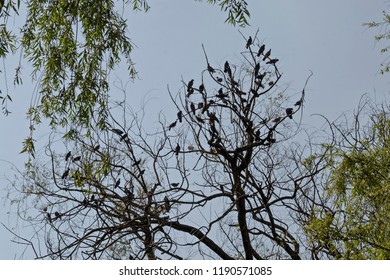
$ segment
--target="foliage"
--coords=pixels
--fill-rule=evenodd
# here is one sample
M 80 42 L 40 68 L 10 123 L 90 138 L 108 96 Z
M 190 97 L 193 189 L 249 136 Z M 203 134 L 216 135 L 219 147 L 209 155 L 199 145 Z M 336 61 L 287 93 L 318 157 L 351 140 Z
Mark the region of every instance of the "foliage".
M 22 7 L 20 0 L 15 1 L 11 0 L 3 8 L 1 12 L 4 23 L 0 25 L 0 57 L 5 57 L 19 50 L 33 67 L 32 75 L 37 84 L 34 101 L 27 113 L 31 122 L 29 138 L 33 138 L 34 127 L 44 120 L 48 120 L 51 127 L 63 127 L 78 126 L 82 128 L 92 129 L 90 125 L 92 116 L 96 109 L 100 110 L 97 122 L 99 129 L 106 129 L 105 123 L 109 96 L 108 74 L 122 62 L 126 63 L 130 77 L 135 78 L 137 73 L 131 58 L 133 45 L 128 35 L 128 25 L 123 10 L 127 7 L 135 11 L 148 11 L 150 7 L 145 0 L 100 1 L 82 0 L 74 1 L 62 0 L 28 1 Z M 229 13 L 227 21 L 233 24 L 248 25 L 247 19 L 249 16 L 246 1 L 228 0 L 217 3 L 225 11 Z M 16 29 L 7 21 L 14 14 L 18 15 L 19 10 L 27 11 L 27 17 L 19 33 L 9 30 Z M 34 141 L 25 140 L 23 151 L 31 153 L 35 150 L 33 146 Z M 1 96 L 3 103 L 3 112 L 8 115 L 7 102 L 11 100 L 9 92 L 5 96 Z M 16 70 L 14 82 L 18 84 L 22 82 L 21 63 Z M 211 1 L 213 5 L 217 1 Z
M 355 116 L 352 128 L 345 124 L 333 124 L 335 130 L 341 138 L 332 145 L 331 159 L 329 163 L 330 169 L 330 174 L 324 194 L 329 207 L 317 206 L 317 212 L 312 215 L 307 229 L 311 240 L 317 247 L 317 252 L 325 251 L 335 258 L 350 259 L 388 259 L 390 255 L 390 227 L 388 222 L 390 218 L 390 133 L 389 107 L 385 105 L 381 106 L 375 106 L 368 100 L 364 100 Z M 368 114 L 369 120 L 364 120 L 364 113 Z M 364 127 L 362 122 L 367 123 Z

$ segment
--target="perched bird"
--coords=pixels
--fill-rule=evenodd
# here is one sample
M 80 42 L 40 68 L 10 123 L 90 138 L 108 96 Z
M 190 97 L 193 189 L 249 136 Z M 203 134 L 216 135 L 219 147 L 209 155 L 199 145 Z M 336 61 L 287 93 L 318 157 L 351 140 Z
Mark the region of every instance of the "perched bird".
M 187 147 L 189 151 L 191 151 L 195 150 L 194 146 L 192 145 L 188 145 L 188 147 Z
M 294 108 L 286 108 L 286 115 L 291 119 L 292 119 L 293 109 Z
M 174 187 L 178 187 L 179 185 L 179 183 L 171 183 L 171 186 Z
M 204 85 L 202 83 L 199 87 L 199 92 L 202 93 L 203 93 L 204 89 Z
M 50 224 L 52 221 L 51 214 L 49 213 L 47 213 L 47 218 Z
M 265 64 L 273 64 L 273 65 L 277 63 L 279 60 L 279 59 L 274 58 L 276 59 L 271 59 Z
M 69 159 L 71 155 L 71 151 L 69 151 L 65 156 L 65 161 L 69 161 L 67 160 Z
M 258 62 L 255 66 L 254 71 L 254 76 L 257 77 L 260 69 L 260 65 Z
M 122 130 L 114 128 L 115 129 L 112 129 L 113 132 L 119 135 L 122 135 L 124 132 Z
M 127 137 L 128 139 L 128 133 L 126 133 L 121 136 L 120 141 L 122 141 L 126 139 Z
M 187 92 L 190 92 L 192 88 L 194 83 L 194 79 L 191 79 L 188 83 L 187 88 Z
M 169 213 L 170 207 L 171 209 L 170 202 L 167 196 L 165 196 L 164 199 L 164 207 L 167 213 L 168 211 Z
M 116 181 L 114 188 L 120 187 L 119 186 L 121 181 L 120 178 Z
M 209 65 L 211 64 L 208 64 L 207 69 L 210 73 L 214 73 L 215 71 L 215 69 L 214 68 Z
M 204 124 L 205 123 L 203 119 L 197 116 L 195 117 L 198 122 Z
M 66 179 L 69 174 L 70 169 L 68 168 L 63 174 L 61 178 L 64 179 Z
M 271 54 L 271 49 L 264 55 L 263 60 L 264 62 L 268 57 L 269 59 L 269 57 Z
M 175 155 L 177 156 L 179 153 L 181 148 L 179 144 L 178 143 L 175 149 Z
M 62 216 L 61 215 L 60 213 L 56 211 L 55 213 L 54 213 L 56 218 L 58 219 Z
M 79 161 L 81 158 L 81 156 L 77 156 L 73 158 L 73 162 Z
M 141 176 L 145 173 L 145 169 L 142 169 L 140 172 L 140 176 Z
M 192 102 L 190 105 L 191 110 L 194 115 L 196 114 L 196 109 L 194 104 Z
M 175 121 L 169 125 L 168 130 L 170 130 L 176 126 L 177 121 Z
M 262 53 L 263 55 L 263 53 L 265 49 L 265 45 L 263 44 L 259 49 L 258 53 L 257 54 L 258 58 Z
M 98 145 L 100 144 L 96 145 L 93 149 L 94 152 L 98 151 L 100 149 L 100 145 Z
M 229 62 L 227 60 L 224 65 L 224 71 L 225 73 L 229 72 L 230 68 Z
M 302 100 L 298 100 L 294 105 L 295 106 L 300 106 L 302 104 Z
M 252 43 L 253 43 L 252 38 L 250 35 L 249 37 L 246 44 L 246 45 L 247 50 Z
M 182 118 L 183 114 L 182 111 L 180 111 L 177 113 L 177 117 L 180 123 L 182 122 Z

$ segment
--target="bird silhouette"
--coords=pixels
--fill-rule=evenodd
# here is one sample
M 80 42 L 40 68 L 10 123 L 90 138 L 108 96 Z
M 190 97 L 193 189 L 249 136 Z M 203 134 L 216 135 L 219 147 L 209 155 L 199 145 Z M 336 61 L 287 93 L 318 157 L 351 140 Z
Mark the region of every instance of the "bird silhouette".
M 263 60 L 264 62 L 268 57 L 269 59 L 269 57 L 271 54 L 271 49 L 264 55 Z
M 187 92 L 190 92 L 192 88 L 194 83 L 194 79 L 191 79 L 188 83 L 187 88 Z
M 273 65 L 277 63 L 279 60 L 279 59 L 274 58 L 276 59 L 271 59 L 265 64 L 273 64 Z
M 177 156 L 179 153 L 181 148 L 179 144 L 178 143 L 175 149 L 175 155 Z
M 167 196 L 165 196 L 164 199 L 164 207 L 167 213 L 168 212 L 169 212 L 171 207 L 170 204 L 170 202 Z
M 286 108 L 286 115 L 291 119 L 292 119 L 293 109 L 294 108 Z
M 170 130 L 176 126 L 177 121 L 175 121 L 169 125 L 168 130 Z
M 253 41 L 251 36 L 249 36 L 249 37 L 246 44 L 246 48 L 248 49 L 250 45 L 251 45 Z
M 119 135 L 122 135 L 124 132 L 122 130 L 114 128 L 115 129 L 112 129 L 113 132 Z
M 69 159 L 71 155 L 71 151 L 69 151 L 65 156 L 65 161 L 69 161 L 67 160 Z
M 295 106 L 300 106 L 302 104 L 302 100 L 298 100 L 294 105 Z
M 194 103 L 191 103 L 190 106 L 191 110 L 194 115 L 196 114 L 196 109 Z
M 98 145 L 100 144 L 96 145 L 93 149 L 94 152 L 98 151 L 100 149 L 100 145 Z
M 207 69 L 210 73 L 214 73 L 215 71 L 215 69 L 214 68 L 209 65 L 211 64 L 208 64 Z
M 81 158 L 81 156 L 77 156 L 73 158 L 73 162 L 79 161 Z
M 61 178 L 64 180 L 65 179 L 66 179 L 69 174 L 70 169 L 68 168 L 63 174 Z
M 202 83 L 199 87 L 199 92 L 202 93 L 203 93 L 204 89 L 204 85 Z
M 265 45 L 263 44 L 259 49 L 258 53 L 257 54 L 258 58 L 262 53 L 263 55 L 263 53 L 265 49 Z
M 116 181 L 114 188 L 120 187 L 119 186 L 121 181 L 120 178 Z
M 254 71 L 254 76 L 257 77 L 260 69 L 260 65 L 258 62 L 255 66 Z
M 182 111 L 180 111 L 177 113 L 177 117 L 180 123 L 182 122 L 182 118 L 183 114 Z
M 174 187 L 178 187 L 179 185 L 179 183 L 171 183 L 171 186 Z

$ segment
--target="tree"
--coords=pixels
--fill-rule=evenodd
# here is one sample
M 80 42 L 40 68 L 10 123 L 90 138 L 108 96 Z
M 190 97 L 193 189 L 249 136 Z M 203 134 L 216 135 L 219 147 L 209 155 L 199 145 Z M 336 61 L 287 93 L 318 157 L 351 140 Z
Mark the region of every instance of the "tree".
M 35 152 L 33 132 L 43 119 L 48 121 L 53 128 L 58 126 L 67 128 L 75 125 L 91 129 L 90 125 L 93 112 L 99 107 L 101 111 L 97 123 L 100 129 L 105 129 L 110 86 L 108 82 L 108 74 L 116 68 L 121 61 L 125 61 L 130 76 L 134 78 L 137 73 L 131 58 L 133 45 L 127 33 L 128 26 L 121 10 L 127 8 L 146 11 L 150 8 L 147 1 L 143 0 L 103 1 L 92 1 L 86 0 L 72 1 L 62 0 L 28 1 L 27 6 L 21 6 L 21 1 L 9 0 L 2 8 L 1 15 L 4 23 L 0 25 L 0 57 L 5 57 L 17 51 L 21 51 L 23 57 L 29 61 L 33 68 L 33 78 L 37 81 L 36 102 L 28 109 L 28 116 L 31 122 L 30 129 L 30 135 L 24 142 L 23 152 L 27 152 L 34 156 Z M 249 13 L 246 1 L 241 0 L 206 1 L 211 4 L 218 4 L 228 15 L 227 22 L 244 26 L 248 24 Z M 18 34 L 8 19 L 17 14 L 22 9 L 27 11 L 27 18 Z M 0 95 L 3 103 L 3 112 L 8 115 L 7 102 L 12 100 L 11 94 Z M 22 82 L 22 60 L 16 70 L 14 82 L 18 84 Z
M 292 140 L 301 131 L 299 113 L 303 107 L 305 95 L 304 89 L 293 103 L 286 96 L 280 82 L 282 75 L 277 67 L 278 61 L 264 45 L 260 46 L 256 36 L 246 41 L 242 66 L 226 61 L 222 67 L 210 64 L 205 51 L 206 65 L 201 80 L 188 79 L 176 96 L 168 91 L 177 110 L 177 118 L 167 122 L 160 116 L 160 129 L 153 133 L 144 131 L 142 127 L 142 115 L 130 114 L 125 101 L 118 104 L 122 111 L 122 119 L 111 109 L 107 118 L 109 130 L 96 130 L 86 139 L 80 131 L 72 130 L 66 143 L 71 147 L 65 155 L 55 153 L 53 146 L 62 136 L 54 133 L 46 151 L 50 160 L 50 169 L 35 161 L 16 187 L 22 196 L 18 199 L 19 215 L 34 225 L 36 238 L 45 244 L 44 248 L 35 248 L 38 258 L 71 259 L 75 258 L 94 259 L 110 258 L 155 259 L 211 258 L 216 259 L 301 259 L 310 257 L 310 245 L 304 237 L 303 218 L 310 216 L 318 189 L 313 183 L 325 165 L 324 157 L 306 161 L 308 147 L 300 146 Z
M 390 218 L 390 176 L 389 168 L 390 156 L 390 129 L 389 104 L 376 105 L 367 98 L 363 98 L 357 111 L 353 117 L 351 126 L 347 121 L 343 123 L 332 123 L 331 127 L 334 132 L 333 143 L 326 145 L 329 170 L 329 175 L 324 183 L 325 188 L 322 197 L 323 204 L 316 207 L 308 220 L 307 231 L 310 241 L 315 249 L 312 253 L 317 258 L 324 254 L 336 259 L 390 259 L 390 227 L 388 222 Z

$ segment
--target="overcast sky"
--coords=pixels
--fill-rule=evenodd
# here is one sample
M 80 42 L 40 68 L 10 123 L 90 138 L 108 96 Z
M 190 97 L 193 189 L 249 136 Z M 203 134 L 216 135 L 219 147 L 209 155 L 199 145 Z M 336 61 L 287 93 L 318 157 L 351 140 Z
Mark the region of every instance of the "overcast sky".
M 379 101 L 388 98 L 389 87 L 389 75 L 379 75 L 380 64 L 385 58 L 380 52 L 380 45 L 374 41 L 374 36 L 377 32 L 361 25 L 366 22 L 381 20 L 382 11 L 388 7 L 385 0 L 330 0 L 326 1 L 296 0 L 250 1 L 251 26 L 244 29 L 236 28 L 224 23 L 226 16 L 217 6 L 211 6 L 206 3 L 190 0 L 150 0 L 151 9 L 148 13 L 138 12 L 128 12 L 129 35 L 137 47 L 134 51 L 133 56 L 140 79 L 127 85 L 127 93 L 134 109 L 139 108 L 143 98 L 150 100 L 149 106 L 155 114 L 149 116 L 150 120 L 157 120 L 157 112 L 162 111 L 169 117 L 171 104 L 167 92 L 167 84 L 174 94 L 180 89 L 182 77 L 185 81 L 198 77 L 206 65 L 201 45 L 204 44 L 211 65 L 222 66 L 227 59 L 238 61 L 245 44 L 238 29 L 246 36 L 253 35 L 259 30 L 259 40 L 272 50 L 272 56 L 279 58 L 279 68 L 283 74 L 282 83 L 288 85 L 287 93 L 299 94 L 311 70 L 314 74 L 307 85 L 304 122 L 314 124 L 319 118 L 311 114 L 322 114 L 333 120 L 342 113 L 355 109 L 362 94 L 369 93 Z M 7 117 L 0 115 L 0 171 L 1 201 L 0 222 L 8 226 L 15 226 L 15 208 L 10 208 L 4 189 L 8 183 L 6 179 L 14 176 L 9 161 L 22 170 L 25 156 L 19 154 L 23 140 L 28 134 L 28 122 L 25 116 L 34 86 L 28 76 L 28 68 L 25 61 L 24 86 L 13 88 L 12 71 L 8 71 L 7 84 L 14 101 L 9 107 L 13 113 Z M 9 259 L 20 258 L 24 248 L 11 243 L 12 236 L 0 226 L 0 259 Z M 118 79 L 125 83 L 128 79 L 122 69 L 111 75 L 111 81 Z M 19 223 L 18 233 L 24 235 L 23 223 Z M 12 62 L 6 61 L 0 65 L 2 70 Z M 31 252 L 27 251 L 23 258 L 32 258 Z M 43 129 L 38 136 L 45 140 L 45 134 Z M 4 76 L 0 76 L 0 82 L 5 81 Z

